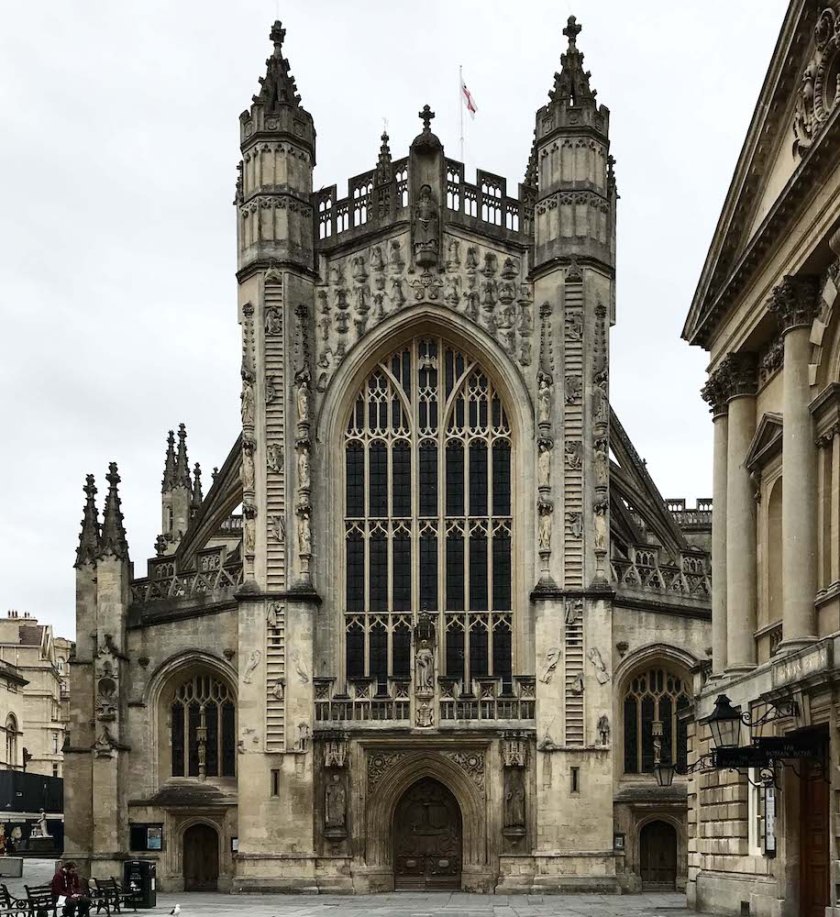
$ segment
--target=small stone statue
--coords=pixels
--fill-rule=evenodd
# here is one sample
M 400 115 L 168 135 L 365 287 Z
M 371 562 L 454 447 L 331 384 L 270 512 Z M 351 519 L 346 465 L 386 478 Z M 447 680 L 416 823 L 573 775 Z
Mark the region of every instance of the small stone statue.
M 561 655 L 561 651 L 559 647 L 553 646 L 548 649 L 542 671 L 538 679 L 543 683 L 548 684 L 551 682 L 554 672 L 559 662 Z
M 551 419 L 551 404 L 553 396 L 553 380 L 550 374 L 544 371 L 540 371 L 538 378 L 538 413 L 539 423 L 544 424 L 549 424 Z
M 296 395 L 296 401 L 298 416 L 298 423 L 304 425 L 309 423 L 309 398 L 310 378 L 309 369 L 305 367 L 296 373 L 295 377 Z
M 439 251 L 438 215 L 436 206 L 433 200 L 431 186 L 425 183 L 420 189 L 418 201 L 415 212 L 415 225 L 414 240 L 415 260 L 418 266 L 428 268 L 437 264 Z
M 344 828 L 346 820 L 346 791 L 339 774 L 333 773 L 325 791 L 325 824 L 327 828 Z
M 518 779 L 513 779 L 506 794 L 506 808 L 505 827 L 525 828 L 525 794 L 524 789 Z
M 242 426 L 253 426 L 255 418 L 255 404 L 253 380 L 249 372 L 243 370 L 242 375 L 241 410 Z
M 418 693 L 432 693 L 434 688 L 434 653 L 426 640 L 423 640 L 416 654 L 415 661 L 416 672 L 415 670 L 416 689 Z

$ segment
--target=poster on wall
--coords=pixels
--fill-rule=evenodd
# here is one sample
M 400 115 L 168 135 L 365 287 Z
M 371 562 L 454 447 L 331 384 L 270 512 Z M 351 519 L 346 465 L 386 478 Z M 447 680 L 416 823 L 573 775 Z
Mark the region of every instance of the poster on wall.
M 766 786 L 764 792 L 765 813 L 764 824 L 764 848 L 765 856 L 770 857 L 776 857 L 775 807 L 776 805 L 775 794 L 775 787 L 771 786 Z
M 162 850 L 162 827 L 158 826 L 148 826 L 146 833 L 146 850 Z

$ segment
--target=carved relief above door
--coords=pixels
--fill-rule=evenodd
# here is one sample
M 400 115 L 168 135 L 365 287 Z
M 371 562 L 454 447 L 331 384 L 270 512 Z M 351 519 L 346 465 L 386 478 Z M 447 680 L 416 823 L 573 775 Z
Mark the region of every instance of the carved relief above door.
M 462 855 L 462 820 L 458 803 L 450 791 L 442 784 L 432 778 L 424 778 L 409 788 L 400 800 L 395 810 L 393 825 L 393 856 L 395 889 L 437 889 L 460 888 Z

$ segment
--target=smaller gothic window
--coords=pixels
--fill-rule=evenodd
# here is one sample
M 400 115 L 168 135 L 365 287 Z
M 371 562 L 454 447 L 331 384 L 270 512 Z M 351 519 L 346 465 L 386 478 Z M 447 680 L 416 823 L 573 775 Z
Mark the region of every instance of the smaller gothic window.
M 626 774 L 652 773 L 657 755 L 657 744 L 661 742 L 658 755 L 663 763 L 675 763 L 684 767 L 687 755 L 687 725 L 680 720 L 679 714 L 689 702 L 689 692 L 684 680 L 663 668 L 654 668 L 636 675 L 628 684 L 623 703 L 624 737 L 624 770 Z M 654 735 L 661 725 L 661 739 Z
M 233 697 L 226 684 L 208 674 L 199 674 L 177 687 L 170 711 L 172 777 L 235 777 L 235 705 Z

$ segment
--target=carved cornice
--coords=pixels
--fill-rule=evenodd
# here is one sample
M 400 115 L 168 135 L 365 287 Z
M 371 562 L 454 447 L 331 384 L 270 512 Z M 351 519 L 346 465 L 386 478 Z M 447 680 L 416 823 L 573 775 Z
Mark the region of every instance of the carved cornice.
M 810 326 L 816 316 L 820 304 L 818 278 L 811 276 L 802 276 L 786 275 L 781 284 L 775 286 L 767 309 L 776 316 L 783 334 L 797 327 Z

